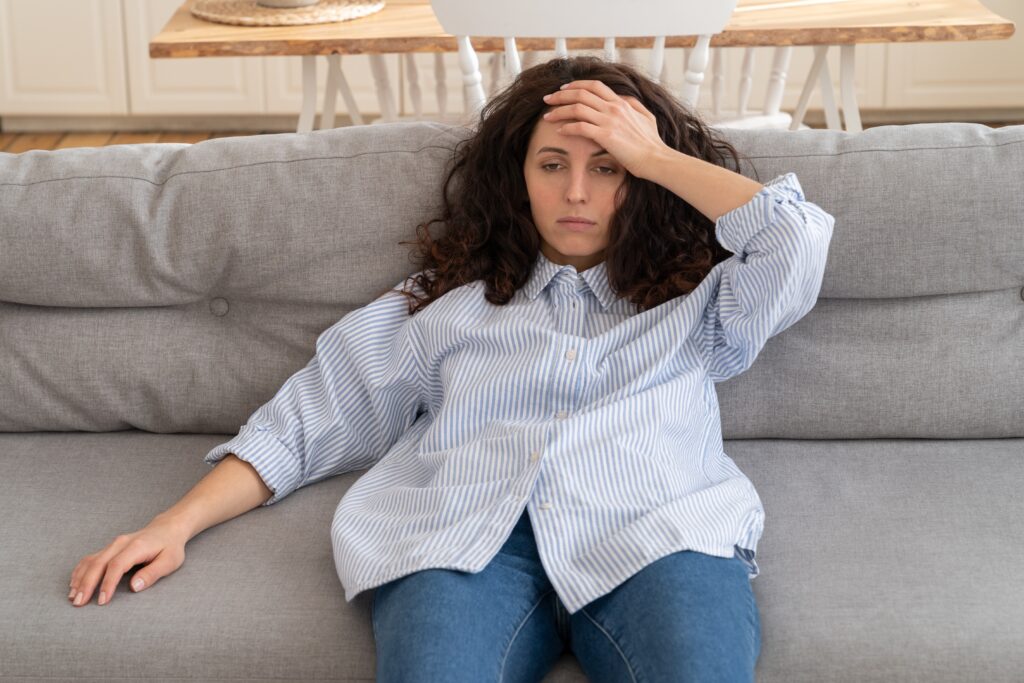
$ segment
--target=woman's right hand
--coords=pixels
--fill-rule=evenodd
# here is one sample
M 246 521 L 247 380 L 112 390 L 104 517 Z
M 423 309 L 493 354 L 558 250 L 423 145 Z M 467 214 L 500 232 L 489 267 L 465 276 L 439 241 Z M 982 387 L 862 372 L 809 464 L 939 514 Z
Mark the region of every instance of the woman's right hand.
M 83 606 L 89 603 L 95 589 L 99 588 L 99 606 L 108 603 L 112 598 L 121 579 L 133 566 L 145 564 L 131 577 L 132 591 L 137 592 L 151 586 L 161 578 L 175 571 L 183 564 L 185 557 L 185 545 L 190 538 L 181 526 L 158 516 L 146 526 L 135 532 L 118 536 L 102 550 L 82 558 L 72 572 L 69 599 L 74 606 Z M 134 584 L 140 578 L 143 582 L 142 588 L 136 588 Z

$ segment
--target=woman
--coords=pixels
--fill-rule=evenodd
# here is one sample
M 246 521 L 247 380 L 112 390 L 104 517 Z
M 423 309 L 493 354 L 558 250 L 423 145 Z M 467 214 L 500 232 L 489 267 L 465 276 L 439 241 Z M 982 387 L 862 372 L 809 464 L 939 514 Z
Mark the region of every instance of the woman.
M 460 146 L 443 188 L 445 235 L 436 239 L 420 225 L 421 270 L 320 335 L 316 354 L 231 440 L 212 449 L 205 461 L 220 464 L 175 506 L 77 564 L 68 597 L 87 605 L 98 583 L 103 605 L 128 569 L 143 564 L 132 578 L 147 587 L 182 565 L 185 543 L 206 528 L 334 474 L 372 466 L 341 499 L 332 526 L 335 560 L 348 600 L 371 587 L 379 681 L 540 681 L 565 648 L 573 651 L 590 680 L 752 680 L 760 646 L 760 620 L 749 581 L 759 574 L 754 555 L 765 515 L 754 488 L 722 450 L 715 384 L 748 369 L 767 339 L 801 319 L 817 300 L 834 219 L 804 197 L 794 173 L 761 184 L 724 167 L 726 153 L 737 155 L 666 91 L 627 65 L 578 56 L 529 68 L 483 109 L 477 132 Z

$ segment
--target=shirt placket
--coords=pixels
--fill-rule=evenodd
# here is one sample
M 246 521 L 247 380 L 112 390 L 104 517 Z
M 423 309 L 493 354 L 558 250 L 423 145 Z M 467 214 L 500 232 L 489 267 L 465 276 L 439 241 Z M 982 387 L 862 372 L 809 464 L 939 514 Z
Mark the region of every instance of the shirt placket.
M 578 275 L 566 277 L 563 271 L 562 280 L 557 281 L 552 293 L 559 335 L 554 351 L 557 355 L 553 364 L 551 395 L 553 399 L 552 412 L 553 427 L 556 431 L 562 422 L 570 417 L 578 407 L 579 362 L 584 351 L 585 335 L 585 297 L 584 283 Z M 539 510 L 551 510 L 557 504 L 541 478 L 539 482 Z

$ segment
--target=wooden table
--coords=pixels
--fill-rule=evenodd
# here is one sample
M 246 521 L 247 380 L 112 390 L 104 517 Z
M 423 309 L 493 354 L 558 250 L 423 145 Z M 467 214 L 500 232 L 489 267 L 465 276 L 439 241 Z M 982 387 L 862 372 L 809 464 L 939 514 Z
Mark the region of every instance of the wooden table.
M 815 58 L 793 117 L 795 127 L 801 121 L 816 80 L 820 84 L 829 128 L 841 128 L 825 60 L 830 46 L 840 45 L 842 103 L 848 131 L 862 130 L 854 89 L 855 44 L 862 43 L 983 40 L 1007 39 L 1014 34 L 1014 23 L 988 10 L 977 0 L 741 0 L 725 30 L 711 38 L 710 47 L 815 46 Z M 386 0 L 386 6 L 377 13 L 350 21 L 292 27 L 251 27 L 212 23 L 193 17 L 189 9 L 194 0 L 186 0 L 156 37 L 148 43 L 151 58 L 296 55 L 303 56 L 303 106 L 297 132 L 311 131 L 316 101 L 316 55 L 329 56 L 328 89 L 331 98 L 329 112 L 327 97 L 320 128 L 333 127 L 333 99 L 340 86 L 351 113 L 357 110 L 337 63 L 337 54 L 369 54 L 379 92 L 390 91 L 382 57 L 383 53 L 457 52 L 455 37 L 442 31 L 427 0 Z M 471 43 L 478 52 L 498 52 L 504 49 L 502 37 L 473 37 Z M 525 38 L 516 40 L 519 50 L 553 50 L 554 40 Z M 568 49 L 600 49 L 604 44 L 601 38 L 568 39 Z M 615 46 L 623 48 L 650 48 L 651 38 L 618 38 Z M 697 36 L 667 36 L 665 47 L 694 47 Z M 393 102 L 382 101 L 382 114 L 394 109 Z

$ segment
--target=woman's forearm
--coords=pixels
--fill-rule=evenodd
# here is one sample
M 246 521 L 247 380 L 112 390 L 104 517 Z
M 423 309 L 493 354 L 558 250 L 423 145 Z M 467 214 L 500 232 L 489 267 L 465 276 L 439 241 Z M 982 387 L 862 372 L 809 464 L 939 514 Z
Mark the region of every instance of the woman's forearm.
M 643 166 L 640 176 L 667 188 L 714 222 L 722 215 L 749 202 L 764 186 L 760 183 L 728 169 L 667 147 L 659 154 L 651 155 Z
M 183 497 L 174 506 L 156 516 L 157 520 L 170 522 L 179 527 L 185 536 L 186 542 L 206 529 L 255 508 L 270 498 L 273 492 L 267 487 L 253 466 L 232 454 L 228 454 Z

